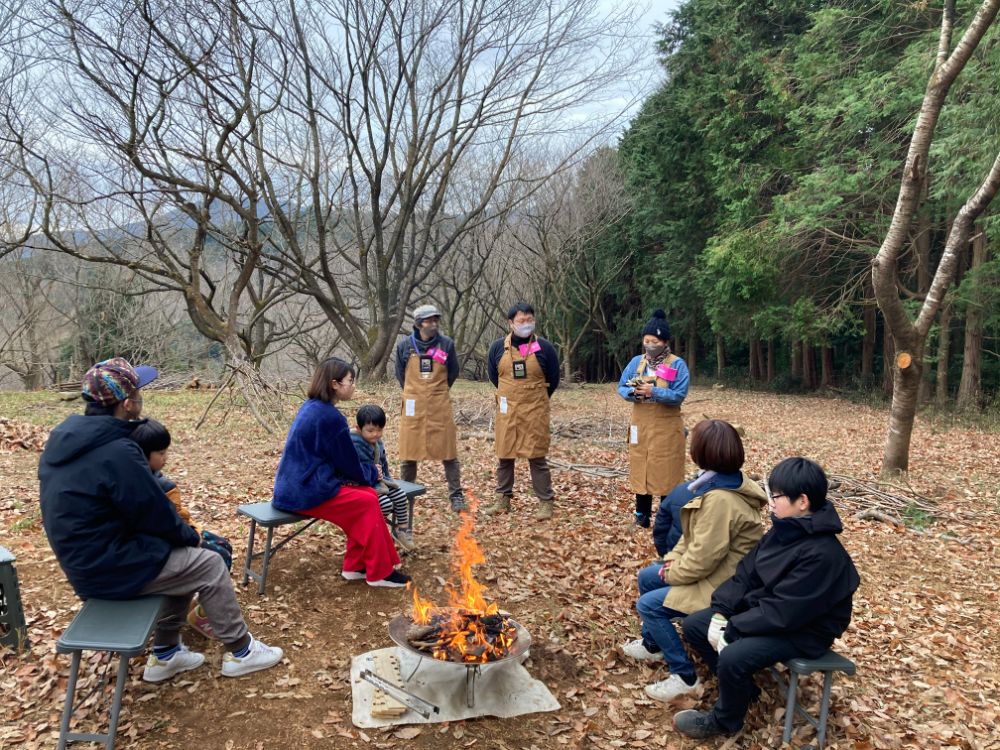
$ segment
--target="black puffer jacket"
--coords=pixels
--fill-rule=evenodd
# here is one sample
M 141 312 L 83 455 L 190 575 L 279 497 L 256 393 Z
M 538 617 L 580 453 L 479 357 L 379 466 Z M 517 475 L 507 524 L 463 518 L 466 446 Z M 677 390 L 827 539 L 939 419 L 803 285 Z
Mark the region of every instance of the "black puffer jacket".
M 153 475 L 139 445 L 128 437 L 139 422 L 129 422 L 112 417 L 73 415 L 53 430 L 41 456 L 39 471 L 42 520 L 50 544 L 71 585 L 81 598 L 125 599 L 135 595 L 160 572 L 173 547 L 199 546 L 199 535 L 180 518 Z
M 842 524 L 832 504 L 827 503 L 821 510 L 809 516 L 779 519 L 772 516 L 773 526 L 739 564 L 734 576 L 721 584 L 713 594 L 711 608 L 730 620 L 724 635 L 730 644 L 742 637 L 759 636 L 782 636 L 793 642 L 805 656 L 814 658 L 823 654 L 848 626 L 852 612 L 852 597 L 861 580 L 851 559 L 837 537 L 842 530 Z

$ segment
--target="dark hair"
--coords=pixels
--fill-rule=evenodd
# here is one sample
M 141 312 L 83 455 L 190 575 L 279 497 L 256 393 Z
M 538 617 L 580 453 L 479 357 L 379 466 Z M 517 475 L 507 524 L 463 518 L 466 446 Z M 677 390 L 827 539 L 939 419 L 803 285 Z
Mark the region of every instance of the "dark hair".
M 507 314 L 507 319 L 512 320 L 517 314 L 519 312 L 534 316 L 535 314 L 534 308 L 530 304 L 523 302 L 518 302 L 510 307 Z
M 138 444 L 148 459 L 152 452 L 166 450 L 171 445 L 171 437 L 169 432 L 163 424 L 153 419 L 147 419 L 136 426 L 129 437 Z
M 821 509 L 827 502 L 828 481 L 825 472 L 817 463 L 803 457 L 791 457 L 782 461 L 772 469 L 768 482 L 772 495 L 783 494 L 793 500 L 804 494 L 808 497 L 810 513 Z
M 700 468 L 727 474 L 738 472 L 743 466 L 745 459 L 744 448 L 739 434 L 731 424 L 722 420 L 709 419 L 698 422 L 692 432 L 690 454 L 692 459 Z
M 84 396 L 85 405 L 84 416 L 113 416 L 116 409 L 122 402 L 118 402 L 110 405 L 103 405 L 93 401 L 87 400 Z
M 319 364 L 313 375 L 307 394 L 308 398 L 315 399 L 330 403 L 334 400 L 334 393 L 330 383 L 334 381 L 340 381 L 347 376 L 356 377 L 356 371 L 351 364 L 337 357 L 330 357 Z
M 359 408 L 356 415 L 356 422 L 358 427 L 362 428 L 367 425 L 373 425 L 383 429 L 386 424 L 386 415 L 384 411 L 380 406 L 372 404 L 366 404 Z

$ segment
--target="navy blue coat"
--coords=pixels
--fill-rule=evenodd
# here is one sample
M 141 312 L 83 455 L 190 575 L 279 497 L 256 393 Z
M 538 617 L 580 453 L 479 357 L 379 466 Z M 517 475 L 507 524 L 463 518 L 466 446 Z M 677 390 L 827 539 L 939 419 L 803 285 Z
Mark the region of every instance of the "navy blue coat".
M 822 655 L 846 629 L 851 619 L 853 594 L 861 580 L 852 560 L 836 536 L 842 531 L 842 524 L 832 504 L 828 503 L 812 516 L 778 519 L 772 515 L 773 526 L 739 564 L 733 577 L 722 583 L 713 594 L 710 608 L 727 617 L 726 640 L 733 643 L 741 637 L 762 636 L 780 636 L 792 642 L 806 657 L 815 658 Z
M 681 509 L 695 497 L 703 495 L 710 490 L 719 488 L 737 489 L 742 485 L 743 477 L 739 471 L 734 474 L 717 474 L 693 491 L 688 488 L 692 482 L 686 480 L 677 485 L 668 495 L 663 498 L 656 513 L 652 534 L 654 546 L 661 557 L 671 551 L 683 535 L 681 520 Z
M 317 399 L 307 399 L 300 408 L 289 431 L 276 476 L 272 503 L 277 508 L 293 512 L 314 507 L 337 495 L 344 482 L 365 486 L 373 486 L 378 482 L 374 464 L 362 465 L 355 451 L 347 421 L 334 405 Z
M 199 546 L 199 534 L 182 520 L 156 480 L 140 447 L 128 437 L 139 422 L 129 422 L 109 416 L 72 415 L 53 430 L 42 453 L 38 470 L 42 519 L 51 548 L 75 591 L 82 598 L 126 599 L 134 596 L 161 571 L 173 547 Z

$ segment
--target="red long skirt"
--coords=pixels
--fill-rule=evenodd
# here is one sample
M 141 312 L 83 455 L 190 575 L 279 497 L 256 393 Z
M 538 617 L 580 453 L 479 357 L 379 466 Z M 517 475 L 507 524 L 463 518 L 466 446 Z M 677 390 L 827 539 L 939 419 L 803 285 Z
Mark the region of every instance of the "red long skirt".
M 297 512 L 301 514 L 329 521 L 343 530 L 346 536 L 346 549 L 343 566 L 343 571 L 354 572 L 364 569 L 367 581 L 374 582 L 388 577 L 400 560 L 378 503 L 374 488 L 344 485 L 336 495 L 323 503 Z

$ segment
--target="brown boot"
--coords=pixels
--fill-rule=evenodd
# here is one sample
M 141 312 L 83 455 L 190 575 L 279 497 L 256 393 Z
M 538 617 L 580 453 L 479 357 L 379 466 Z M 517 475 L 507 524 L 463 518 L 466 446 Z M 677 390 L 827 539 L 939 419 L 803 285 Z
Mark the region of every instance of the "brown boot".
M 495 497 L 496 498 L 494 504 L 485 508 L 483 512 L 488 516 L 492 516 L 504 512 L 509 512 L 511 509 L 510 505 L 512 496 L 499 493 L 497 493 Z
M 554 504 L 553 500 L 540 500 L 535 515 L 535 520 L 539 520 L 539 521 L 552 519 L 553 514 Z

